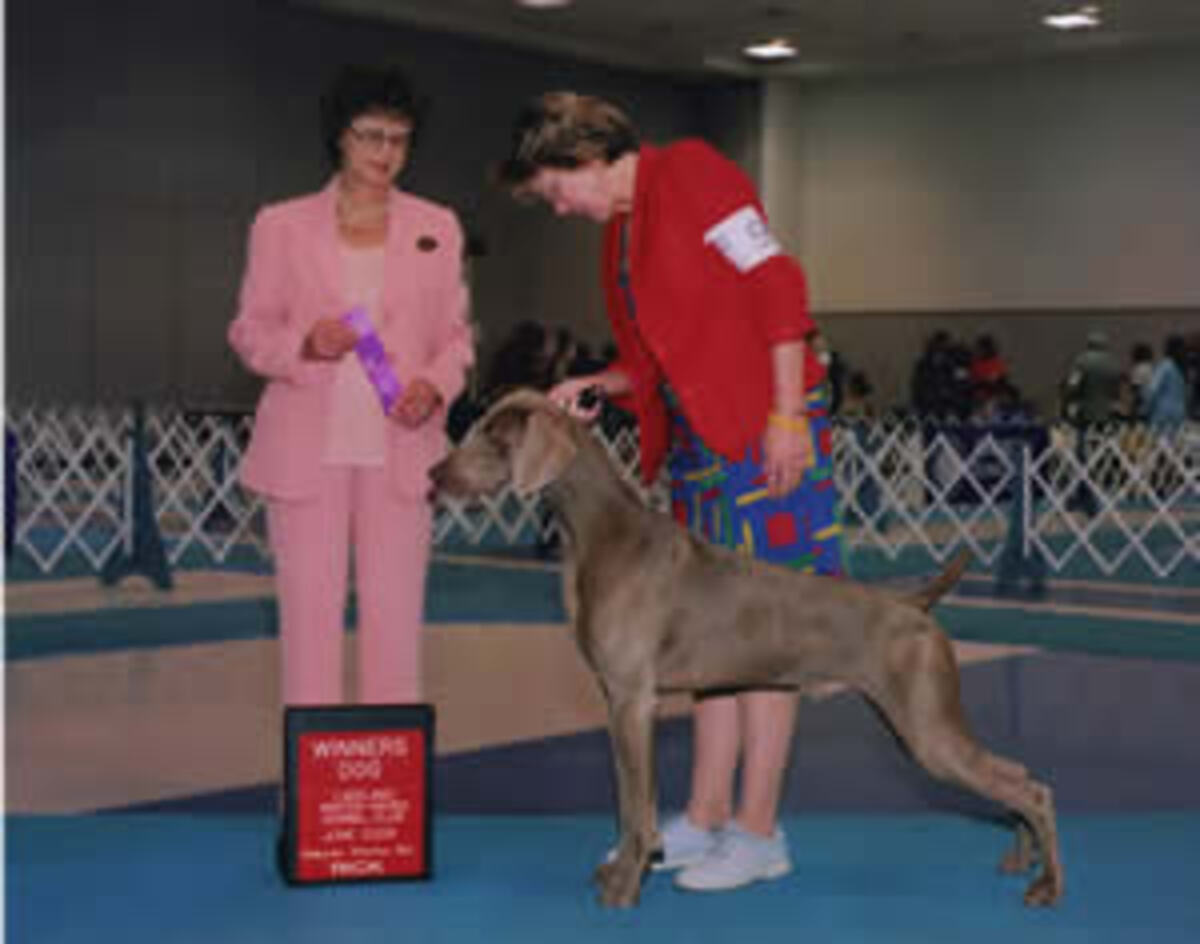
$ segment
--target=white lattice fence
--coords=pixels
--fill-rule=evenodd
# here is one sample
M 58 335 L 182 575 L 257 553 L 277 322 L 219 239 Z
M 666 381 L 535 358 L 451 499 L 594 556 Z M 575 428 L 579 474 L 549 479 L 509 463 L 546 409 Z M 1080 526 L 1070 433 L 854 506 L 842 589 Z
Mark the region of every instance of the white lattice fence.
M 246 415 L 192 414 L 158 408 L 147 417 L 147 451 L 154 484 L 156 516 L 163 535 L 169 539 L 168 558 L 175 565 L 187 555 L 199 553 L 202 558 L 222 562 L 238 547 L 248 545 L 263 557 L 266 553 L 262 500 L 239 487 L 235 474 L 251 430 L 251 418 Z
M 1169 432 L 1156 432 L 1142 427 L 1089 432 L 1082 437 L 1070 429 L 1058 429 L 1053 447 L 1030 459 L 1028 477 L 1032 503 L 1028 514 L 1027 539 L 1030 548 L 1043 555 L 1052 570 L 1061 571 L 1081 556 L 1106 575 L 1114 575 L 1134 561 L 1163 578 L 1187 565 L 1200 563 L 1200 428 L 1192 426 Z
M 97 571 L 129 535 L 129 523 L 124 513 L 128 475 L 126 444 L 131 418 L 126 411 L 101 407 L 84 408 L 68 407 L 59 409 L 31 408 L 10 413 L 6 420 L 18 443 L 17 461 L 10 473 L 15 476 L 18 501 L 15 529 L 15 545 L 25 552 L 42 572 L 53 572 L 71 552 L 80 554 L 90 568 Z
M 1010 436 L 970 427 L 929 427 L 913 422 L 880 421 L 839 426 L 834 435 L 835 476 L 842 498 L 848 549 L 872 550 L 892 559 L 915 546 L 940 561 L 964 544 L 983 562 L 994 564 L 1014 524 L 1020 527 L 1025 553 L 1040 553 L 1055 571 L 1082 557 L 1110 575 L 1134 559 L 1161 577 L 1200 562 L 1200 428 L 1190 427 L 1168 437 L 1129 427 L 1090 431 L 1081 443 L 1071 431 L 1030 428 Z M 68 556 L 77 555 L 95 572 L 132 536 L 129 515 L 134 423 L 129 409 L 27 408 L 8 412 L 7 424 L 19 440 L 15 545 L 44 573 L 54 572 Z M 251 418 L 238 414 L 203 414 L 158 407 L 146 413 L 144 447 L 153 487 L 155 513 L 172 564 L 228 561 L 234 553 L 267 557 L 261 501 L 236 485 L 236 470 L 249 435 Z M 433 534 L 439 546 L 521 544 L 548 538 L 555 524 L 536 499 L 505 493 L 472 508 L 449 500 L 438 505 Z M 601 440 L 623 473 L 637 486 L 637 436 L 627 428 Z M 641 493 L 657 507 L 666 507 L 666 490 L 661 482 Z M 1028 495 L 1021 518 L 1014 522 L 1012 498 Z

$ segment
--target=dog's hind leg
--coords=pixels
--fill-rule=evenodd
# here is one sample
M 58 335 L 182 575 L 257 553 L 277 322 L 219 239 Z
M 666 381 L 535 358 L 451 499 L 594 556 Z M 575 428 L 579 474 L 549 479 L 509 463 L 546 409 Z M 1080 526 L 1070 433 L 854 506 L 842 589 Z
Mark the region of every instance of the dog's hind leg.
M 969 734 L 960 701 L 957 669 L 950 644 L 941 632 L 930 626 L 930 630 L 897 638 L 888 656 L 882 677 L 865 688 L 915 757 L 934 777 L 961 785 L 1000 804 L 1017 814 L 1024 823 L 1018 824 L 1017 845 L 1003 860 L 1000 867 L 1020 871 L 1034 862 L 1034 844 L 1042 869 L 1027 888 L 1024 901 L 1029 905 L 1052 905 L 1063 893 L 1063 881 L 1051 788 L 1030 778 L 1022 765 L 988 752 Z
M 595 876 L 602 904 L 615 907 L 629 907 L 637 904 L 642 879 L 657 841 L 655 779 L 653 748 L 653 732 L 655 701 L 652 687 L 632 695 L 609 693 L 610 731 L 618 794 L 619 841 L 615 857 L 597 868 Z
M 999 867 L 1004 874 L 1018 874 L 1028 872 L 1037 863 L 1037 853 L 1033 834 L 1028 824 L 1024 819 L 1018 818 L 1015 825 L 1015 841 L 1013 847 L 1001 860 Z

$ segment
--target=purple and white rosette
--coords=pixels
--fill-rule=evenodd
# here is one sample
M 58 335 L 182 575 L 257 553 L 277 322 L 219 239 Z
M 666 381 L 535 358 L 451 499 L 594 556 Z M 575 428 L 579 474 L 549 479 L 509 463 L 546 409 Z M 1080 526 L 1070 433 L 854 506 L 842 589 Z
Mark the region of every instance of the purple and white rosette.
M 342 316 L 342 321 L 354 331 L 358 338 L 355 351 L 368 377 L 378 394 L 385 413 L 389 412 L 401 394 L 402 387 L 388 360 L 381 340 L 371 322 L 364 306 L 356 306 Z

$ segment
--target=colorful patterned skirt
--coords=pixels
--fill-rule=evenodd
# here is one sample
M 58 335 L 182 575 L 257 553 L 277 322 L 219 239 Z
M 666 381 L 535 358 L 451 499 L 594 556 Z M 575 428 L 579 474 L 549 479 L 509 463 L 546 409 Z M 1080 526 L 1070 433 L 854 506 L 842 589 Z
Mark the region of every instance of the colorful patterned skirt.
M 668 460 L 674 518 L 712 543 L 770 562 L 817 574 L 841 575 L 843 571 L 837 493 L 833 476 L 830 425 L 824 391 L 811 391 L 807 397 L 816 465 L 808 469 L 797 488 L 779 499 L 768 496 L 761 442 L 749 448 L 742 460 L 732 461 L 712 451 L 688 424 L 672 391 L 664 392 L 672 419 L 672 443 Z

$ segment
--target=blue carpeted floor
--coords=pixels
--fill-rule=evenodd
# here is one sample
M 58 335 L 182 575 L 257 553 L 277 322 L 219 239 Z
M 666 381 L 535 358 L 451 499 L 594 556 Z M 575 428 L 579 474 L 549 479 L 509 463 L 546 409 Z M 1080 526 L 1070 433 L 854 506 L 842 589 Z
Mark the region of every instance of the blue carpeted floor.
M 1025 879 L 998 875 L 995 867 L 1009 836 L 991 824 L 939 815 L 821 815 L 787 819 L 796 872 L 782 880 L 719 896 L 676 892 L 666 875 L 648 877 L 639 909 L 612 912 L 596 905 L 587 879 L 611 837 L 610 820 L 602 817 L 445 817 L 437 823 L 434 878 L 431 882 L 289 889 L 278 881 L 269 858 L 275 823 L 267 816 L 192 817 L 159 815 L 92 818 L 16 818 L 8 821 L 9 855 L 20 867 L 7 870 L 8 940 L 17 944 L 90 944 L 98 940 L 138 944 L 215 944 L 417 942 L 425 944 L 508 941 L 536 944 L 662 941 L 853 944 L 864 942 L 1054 944 L 1193 944 L 1200 939 L 1200 812 L 1065 818 L 1060 825 L 1068 878 L 1066 897 L 1055 910 L 1031 910 L 1020 904 Z
M 1054 787 L 1057 807 L 1061 813 L 1140 812 L 1186 808 L 1200 810 L 1200 738 L 1195 737 L 1196 711 L 1200 704 L 1200 664 L 1055 653 L 965 666 L 962 670 L 963 705 L 976 737 L 991 749 L 1020 760 Z M 795 814 L 821 812 L 959 812 L 988 817 L 998 811 L 985 801 L 934 780 L 912 762 L 864 699 L 849 693 L 802 705 L 780 807 Z M 434 771 L 439 810 L 454 814 L 567 814 L 611 811 L 615 796 L 607 731 L 593 731 L 503 745 L 439 757 Z M 662 720 L 656 726 L 656 779 L 662 808 L 677 809 L 686 801 L 691 760 L 691 723 L 687 718 Z M 272 782 L 212 793 L 132 806 L 115 812 L 266 813 L 276 806 L 277 786 Z
M 54 657 L 62 655 L 267 637 L 275 634 L 276 610 L 272 598 L 173 606 L 165 595 L 163 607 L 10 616 L 5 622 L 5 648 L 7 660 Z M 937 610 L 944 627 L 956 638 L 1103 654 L 1200 661 L 1200 633 L 1194 625 L 1113 616 L 1106 618 L 1060 613 L 1030 618 L 1005 610 L 955 606 L 951 602 Z M 565 621 L 558 569 L 522 569 L 440 559 L 431 566 L 427 587 L 426 613 L 429 623 L 556 623 Z M 1174 589 L 1170 583 L 1151 593 L 1134 593 L 1126 589 L 1051 587 L 1044 599 L 1033 602 L 1103 607 L 1118 615 L 1122 607 L 1139 606 L 1186 619 L 1200 609 L 1194 586 Z M 962 581 L 954 593 L 970 600 L 985 601 L 995 592 L 990 579 Z M 347 610 L 347 623 L 354 624 L 354 605 Z
M 618 914 L 594 903 L 587 876 L 612 839 L 612 785 L 605 733 L 596 731 L 438 758 L 435 880 L 427 883 L 288 889 L 273 870 L 275 784 L 97 816 L 7 818 L 7 940 L 20 944 L 246 942 L 554 942 L 629 941 L 874 942 L 1200 942 L 1200 740 L 1194 737 L 1200 633 L 1187 623 L 1058 615 L 1035 619 L 1016 611 L 946 606 L 939 611 L 946 628 L 958 637 L 1034 644 L 1056 651 L 964 669 L 966 709 L 983 742 L 1027 763 L 1056 786 L 1068 891 L 1059 909 L 1032 912 L 1019 903 L 1024 881 L 998 876 L 994 866 L 1009 840 L 980 802 L 935 785 L 904 757 L 867 707 L 848 695 L 809 705 L 801 713 L 784 804 L 797 872 L 784 880 L 726 895 L 698 896 L 676 892 L 662 874 L 647 878 L 641 908 Z M 274 608 L 267 600 L 9 619 L 6 629 L 9 661 L 273 634 Z M 495 570 L 442 561 L 431 572 L 429 611 L 431 622 L 559 622 L 562 618 L 557 574 L 547 570 Z M 677 806 L 685 791 L 691 739 L 685 721 L 669 721 L 657 733 L 663 806 Z M 1121 591 L 1098 589 L 1083 603 L 1121 607 Z M 1186 617 L 1187 593 L 1163 609 Z

